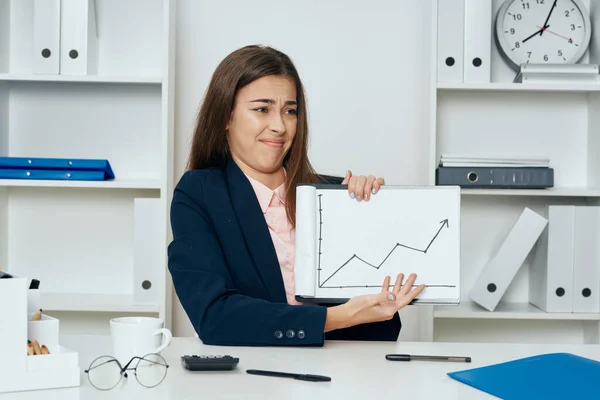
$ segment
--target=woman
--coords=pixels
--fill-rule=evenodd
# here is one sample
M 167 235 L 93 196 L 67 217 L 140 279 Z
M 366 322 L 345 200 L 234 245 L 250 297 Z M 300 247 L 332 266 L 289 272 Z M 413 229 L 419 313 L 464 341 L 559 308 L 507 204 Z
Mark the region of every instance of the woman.
M 344 304 L 328 306 L 299 304 L 294 300 L 293 257 L 295 214 L 295 188 L 298 183 L 347 183 L 351 201 L 368 201 L 385 182 L 380 178 L 355 176 L 349 171 L 344 179 L 317 175 L 308 161 L 308 135 L 306 105 L 302 84 L 294 66 L 286 55 L 269 47 L 248 46 L 235 51 L 224 59 L 214 73 L 198 116 L 187 171 L 176 186 L 171 207 L 171 222 L 174 238 L 168 249 L 169 268 L 177 295 L 200 338 L 205 344 L 224 345 L 323 345 L 324 339 L 379 340 L 397 340 L 401 325 L 397 311 L 409 303 L 423 290 L 423 285 L 411 291 L 415 278 L 413 273 L 403 285 L 404 276 L 399 275 L 391 291 L 389 276 L 384 280 L 381 293 L 356 297 Z

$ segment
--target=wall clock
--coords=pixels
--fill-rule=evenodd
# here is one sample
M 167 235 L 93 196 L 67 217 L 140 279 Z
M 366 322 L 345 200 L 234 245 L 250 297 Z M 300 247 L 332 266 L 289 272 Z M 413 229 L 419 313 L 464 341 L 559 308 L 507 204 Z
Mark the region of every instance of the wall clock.
M 519 69 L 521 64 L 563 64 L 579 62 L 589 47 L 592 28 L 588 12 L 580 0 L 506 0 L 499 9 L 496 19 L 495 35 L 499 50 L 508 64 L 515 69 Z

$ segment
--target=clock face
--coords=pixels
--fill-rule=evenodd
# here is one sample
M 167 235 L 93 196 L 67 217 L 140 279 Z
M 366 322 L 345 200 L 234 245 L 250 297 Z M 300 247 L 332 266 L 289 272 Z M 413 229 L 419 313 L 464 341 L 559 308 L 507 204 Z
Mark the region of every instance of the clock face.
M 496 23 L 496 34 L 500 47 L 504 54 L 516 67 L 524 63 L 575 63 L 581 58 L 587 49 L 590 39 L 591 27 L 589 17 L 585 8 L 579 0 L 507 0 L 499 11 Z

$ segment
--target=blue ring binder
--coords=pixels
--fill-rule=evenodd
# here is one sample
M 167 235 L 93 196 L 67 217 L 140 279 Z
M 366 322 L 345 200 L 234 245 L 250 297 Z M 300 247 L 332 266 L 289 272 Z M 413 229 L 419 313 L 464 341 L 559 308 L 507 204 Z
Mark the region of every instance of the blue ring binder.
M 101 181 L 114 179 L 115 175 L 109 161 L 105 159 L 52 158 L 4 157 L 0 157 L 0 179 L 23 179 L 46 180 L 74 180 Z

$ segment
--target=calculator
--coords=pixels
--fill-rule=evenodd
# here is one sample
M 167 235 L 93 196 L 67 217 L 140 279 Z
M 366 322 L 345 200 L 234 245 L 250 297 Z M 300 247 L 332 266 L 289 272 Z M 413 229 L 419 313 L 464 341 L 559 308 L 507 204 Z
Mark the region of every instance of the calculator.
M 240 359 L 229 355 L 185 355 L 181 357 L 181 362 L 184 368 L 191 371 L 226 371 L 235 369 Z

